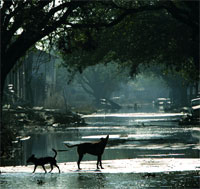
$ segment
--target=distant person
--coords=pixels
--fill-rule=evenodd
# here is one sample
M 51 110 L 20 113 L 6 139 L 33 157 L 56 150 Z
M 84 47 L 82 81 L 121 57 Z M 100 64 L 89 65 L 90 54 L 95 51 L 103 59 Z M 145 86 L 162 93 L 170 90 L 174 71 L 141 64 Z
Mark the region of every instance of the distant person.
M 136 102 L 134 105 L 134 110 L 137 111 L 138 110 L 138 106 Z

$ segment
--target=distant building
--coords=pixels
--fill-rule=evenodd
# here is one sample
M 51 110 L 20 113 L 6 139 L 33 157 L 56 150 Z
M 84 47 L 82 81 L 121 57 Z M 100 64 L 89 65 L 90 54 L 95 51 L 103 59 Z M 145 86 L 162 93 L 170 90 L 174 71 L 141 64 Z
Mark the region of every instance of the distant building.
M 32 106 L 43 106 L 45 98 L 49 97 L 54 93 L 56 81 L 56 71 L 55 67 L 56 57 L 49 54 L 43 51 L 37 50 L 30 53 L 25 57 L 23 61 L 18 62 L 8 75 L 6 80 L 4 98 L 4 103 L 14 105 L 21 105 L 28 104 Z

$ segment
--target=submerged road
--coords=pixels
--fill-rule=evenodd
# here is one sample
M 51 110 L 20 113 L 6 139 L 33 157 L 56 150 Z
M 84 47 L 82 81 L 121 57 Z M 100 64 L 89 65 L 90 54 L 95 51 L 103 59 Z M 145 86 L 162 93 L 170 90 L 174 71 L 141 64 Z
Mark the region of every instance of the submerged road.
M 97 170 L 96 167 L 96 161 L 82 161 L 81 164 L 81 170 L 77 170 L 77 166 L 76 162 L 72 162 L 60 163 L 58 164 L 61 170 L 61 173 L 94 173 L 98 172 L 105 173 L 153 173 L 179 171 L 200 171 L 200 159 L 194 158 L 141 158 L 131 159 L 109 160 L 103 160 L 103 165 L 104 169 L 101 169 Z M 17 166 L 13 167 L 13 166 L 0 167 L 1 174 L 10 173 L 30 173 L 33 171 L 34 167 L 33 165 L 29 165 L 27 166 Z M 44 173 L 44 170 L 39 165 L 37 169 L 36 168 L 36 173 Z M 54 167 L 54 169 L 52 173 L 57 173 L 58 171 L 56 167 Z M 50 167 L 48 165 L 46 166 L 47 170 L 50 170 Z
M 149 158 L 144 158 L 140 159 L 107 160 L 102 161 L 105 169 L 97 170 L 95 169 L 96 165 L 96 161 L 82 161 L 81 164 L 82 170 L 77 170 L 76 162 L 58 163 L 62 173 L 59 174 L 57 168 L 54 168 L 53 172 L 45 174 L 43 169 L 38 167 L 36 173 L 32 173 L 33 169 L 33 166 L 0 167 L 1 174 L 0 175 L 0 188 L 32 189 L 39 188 L 45 188 L 52 189 L 56 188 L 63 189 L 97 189 L 101 188 L 112 189 L 149 189 L 156 188 L 154 189 L 165 188 L 169 189 L 176 188 L 199 189 L 200 185 L 200 159 L 172 158 L 159 159 Z M 50 167 L 45 167 L 49 170 L 50 170 Z
M 30 133 L 31 138 L 22 144 L 23 150 L 22 156 L 20 162 L 22 166 L 12 166 L 0 167 L 0 188 L 23 188 L 27 189 L 44 188 L 77 189 L 81 188 L 86 189 L 90 188 L 95 189 L 104 188 L 108 189 L 117 188 L 129 189 L 176 188 L 185 188 L 200 189 L 200 161 L 199 157 L 200 147 L 200 127 L 191 125 L 187 126 L 179 126 L 178 121 L 185 114 L 157 113 L 123 113 L 121 114 L 118 113 L 114 114 L 96 114 L 83 116 L 88 124 L 87 126 L 62 128 L 42 133 Z M 71 144 L 89 141 L 96 141 L 105 136 L 110 135 L 109 141 L 103 154 L 102 161 L 104 169 L 96 170 L 96 157 L 89 155 L 85 155 L 81 165 L 82 170 L 77 170 L 77 155 L 76 148 L 67 149 L 63 143 L 67 143 Z M 56 158 L 61 171 L 61 175 L 55 167 L 52 173 L 44 174 L 44 170 L 40 167 L 37 168 L 36 173 L 32 173 L 34 166 L 32 165 L 24 166 L 28 157 L 33 153 L 38 157 L 42 157 L 48 155 L 53 157 L 52 147 L 59 150 L 70 150 L 66 152 L 59 152 Z M 47 171 L 50 170 L 50 166 L 46 166 Z M 15 165 L 20 165 L 17 161 Z

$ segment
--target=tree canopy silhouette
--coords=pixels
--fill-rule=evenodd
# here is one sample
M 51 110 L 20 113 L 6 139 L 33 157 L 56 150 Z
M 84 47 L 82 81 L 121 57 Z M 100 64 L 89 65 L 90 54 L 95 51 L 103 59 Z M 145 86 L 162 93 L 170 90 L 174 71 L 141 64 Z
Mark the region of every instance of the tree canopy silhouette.
M 1 19 L 1 67 L 2 71 L 1 78 L 1 92 L 2 92 L 5 80 L 7 75 L 18 61 L 25 55 L 25 53 L 39 41 L 48 38 L 51 42 L 55 42 L 52 40 L 65 34 L 69 39 L 73 37 L 72 29 L 89 29 L 93 28 L 97 30 L 100 28 L 110 27 L 115 25 L 122 21 L 129 15 L 133 16 L 134 15 L 142 12 L 151 11 L 166 10 L 172 17 L 191 28 L 192 32 L 193 50 L 194 48 L 193 55 L 196 69 L 199 64 L 198 52 L 199 36 L 199 22 L 198 18 L 199 8 L 199 1 L 159 1 L 155 0 L 149 1 L 126 1 L 122 0 L 112 1 L 90 1 L 62 0 L 58 1 L 52 0 L 33 0 L 29 1 L 25 0 L 16 1 L 12 0 L 4 0 L 0 3 Z M 82 43 L 83 47 L 90 48 L 91 45 L 90 34 L 86 32 L 87 40 Z M 68 45 L 67 50 L 72 50 L 69 42 Z

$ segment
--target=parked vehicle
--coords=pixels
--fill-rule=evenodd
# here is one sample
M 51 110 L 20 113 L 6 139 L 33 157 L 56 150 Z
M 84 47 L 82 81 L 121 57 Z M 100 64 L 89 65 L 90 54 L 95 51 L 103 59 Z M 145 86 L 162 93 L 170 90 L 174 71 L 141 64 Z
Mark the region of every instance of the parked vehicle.
M 181 120 L 180 120 L 179 124 L 182 125 L 199 125 L 200 123 L 200 98 L 196 98 L 191 100 L 191 104 L 189 108 L 188 106 L 189 111 L 187 112 L 188 114 Z
M 200 98 L 194 98 L 196 99 L 192 99 L 191 102 L 191 106 L 193 106 L 200 105 Z
M 191 102 L 191 112 L 193 117 L 199 119 L 200 119 L 200 98 L 194 98 L 196 99 L 192 99 Z
M 172 103 L 170 98 L 157 98 L 154 103 L 154 104 L 158 109 L 160 111 L 169 111 L 171 109 L 172 105 Z

